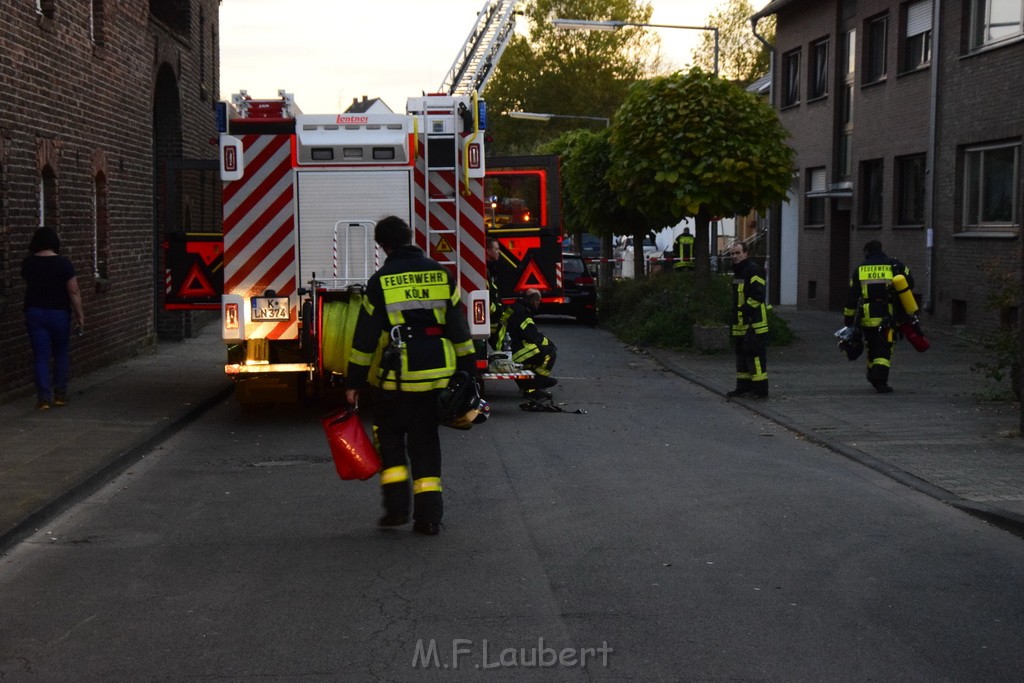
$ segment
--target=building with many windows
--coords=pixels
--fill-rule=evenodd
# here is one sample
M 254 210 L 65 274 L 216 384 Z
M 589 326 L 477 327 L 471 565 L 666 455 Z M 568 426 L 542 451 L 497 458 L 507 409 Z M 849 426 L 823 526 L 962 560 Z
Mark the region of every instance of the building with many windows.
M 190 335 L 191 313 L 165 313 L 162 303 L 165 275 L 162 253 L 168 234 L 190 228 L 220 230 L 220 193 L 214 172 L 181 176 L 176 170 L 197 160 L 215 160 L 215 109 L 218 90 L 218 0 L 5 0 L 0 31 L 0 244 L 0 347 L 4 348 L 0 380 L 0 397 L 31 387 L 30 351 L 21 314 L 25 288 L 19 272 L 32 232 L 42 224 L 56 229 L 77 271 L 87 317 L 87 333 L 73 342 L 73 371 L 81 373 L 152 346 L 158 334 L 178 338 Z
M 752 18 L 755 30 L 760 17 L 777 16 L 772 100 L 797 152 L 797 169 L 789 205 L 780 212 L 781 251 L 788 254 L 797 271 L 781 275 L 792 283 L 798 307 L 835 311 L 843 307 L 850 272 L 859 261 L 866 241 L 880 239 L 889 255 L 904 259 L 916 278 L 915 292 L 936 324 L 964 326 L 985 333 L 1017 322 L 1017 303 L 1004 295 L 1021 281 L 1022 141 L 1024 134 L 1024 0 L 773 0 Z

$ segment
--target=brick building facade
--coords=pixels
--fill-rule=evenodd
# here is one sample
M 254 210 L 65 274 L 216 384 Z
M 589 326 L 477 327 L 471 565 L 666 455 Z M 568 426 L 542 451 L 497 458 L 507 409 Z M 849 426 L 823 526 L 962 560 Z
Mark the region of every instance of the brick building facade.
M 935 324 L 964 326 L 984 334 L 1016 321 L 1016 303 L 993 308 L 989 300 L 1009 281 L 1020 283 L 1020 229 L 1022 206 L 1021 142 L 1024 135 L 1024 89 L 1019 86 L 1024 67 L 1024 0 L 830 0 L 773 0 L 754 17 L 777 16 L 772 100 L 797 152 L 798 175 L 791 194 L 798 223 L 798 243 L 782 247 L 798 250 L 798 307 L 830 311 L 842 308 L 849 273 L 860 259 L 864 242 L 881 239 L 887 253 L 905 260 L 917 279 L 915 291 Z M 1003 284 L 993 281 L 992 273 L 1003 275 Z
M 182 338 L 191 334 L 192 313 L 164 313 L 162 303 L 164 272 L 160 248 L 168 231 L 178 230 L 195 220 L 219 231 L 219 195 L 209 175 L 183 179 L 173 205 L 180 210 L 172 226 L 166 222 L 165 161 L 180 159 L 216 159 L 215 101 L 218 91 L 218 0 L 5 0 L 0 36 L 0 244 L 0 344 L 4 350 L 0 372 L 0 396 L 20 393 L 31 386 L 30 355 L 21 310 L 25 287 L 19 272 L 33 230 L 43 223 L 56 229 L 77 271 L 86 313 L 86 333 L 72 343 L 73 374 L 93 369 L 153 346 L 157 335 Z

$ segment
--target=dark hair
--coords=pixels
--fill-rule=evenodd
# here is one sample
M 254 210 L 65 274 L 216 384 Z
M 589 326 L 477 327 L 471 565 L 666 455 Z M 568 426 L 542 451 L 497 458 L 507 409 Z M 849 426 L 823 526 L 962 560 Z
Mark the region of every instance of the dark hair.
M 34 254 L 47 249 L 54 251 L 55 253 L 59 253 L 61 248 L 61 242 L 56 232 L 51 228 L 45 226 L 37 228 L 32 237 L 29 246 L 29 252 Z
M 864 250 L 865 254 L 881 253 L 883 249 L 880 240 L 869 240 L 865 245 Z
M 412 238 L 412 232 L 408 224 L 402 219 L 396 216 L 391 215 L 380 220 L 376 225 L 374 235 L 375 240 L 380 246 L 386 250 L 393 250 L 403 246 L 411 244 Z
M 493 244 L 498 243 L 499 243 L 499 240 L 495 237 L 488 235 L 486 238 L 486 246 L 489 247 Z

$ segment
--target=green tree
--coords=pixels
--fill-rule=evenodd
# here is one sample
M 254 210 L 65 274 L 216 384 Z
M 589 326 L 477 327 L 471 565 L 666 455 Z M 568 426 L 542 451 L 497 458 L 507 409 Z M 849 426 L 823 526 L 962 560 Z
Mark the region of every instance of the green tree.
M 713 216 L 744 215 L 753 209 L 765 210 L 772 203 L 785 199 L 793 171 L 794 153 L 785 143 L 788 135 L 769 105 L 732 83 L 695 69 L 685 74 L 679 73 L 636 84 L 615 116 L 611 133 L 611 166 L 608 173 L 609 184 L 622 200 L 648 217 L 653 226 L 671 225 L 689 216 L 695 218 L 695 270 L 699 281 L 709 280 L 709 223 Z
M 601 123 L 570 119 L 554 119 L 546 123 L 511 119 L 505 115 L 511 111 L 531 111 L 567 115 L 611 117 L 624 99 L 629 87 L 647 72 L 650 64 L 643 60 L 653 42 L 650 36 L 636 28 L 614 32 L 557 30 L 551 23 L 551 17 L 600 20 L 617 20 L 646 23 L 651 15 L 651 5 L 633 0 L 527 0 L 522 7 L 530 28 L 529 36 L 514 35 L 486 91 L 491 153 L 496 155 L 532 153 L 542 144 L 571 129 L 596 129 Z
M 649 231 L 646 217 L 633 208 L 623 205 L 607 182 L 607 175 L 611 162 L 610 130 L 606 128 L 598 132 L 578 131 L 566 134 L 555 140 L 548 148 L 553 153 L 559 153 L 561 157 L 561 180 L 563 215 L 566 224 L 574 230 L 575 244 L 581 244 L 581 233 L 585 231 L 601 237 L 603 261 L 600 268 L 600 275 L 603 282 L 611 281 L 612 238 L 617 234 L 641 235 L 639 244 Z M 642 250 L 636 251 L 640 255 L 641 265 L 635 272 L 642 272 Z
M 755 12 L 749 0 L 726 0 L 708 19 L 706 25 L 719 28 L 719 76 L 745 86 L 768 74 L 770 65 L 770 51 L 754 34 L 749 19 Z M 713 73 L 714 59 L 714 37 L 712 32 L 705 32 L 693 53 L 693 64 L 705 71 Z M 772 15 L 759 21 L 757 30 L 761 36 L 770 42 L 774 40 L 776 18 Z

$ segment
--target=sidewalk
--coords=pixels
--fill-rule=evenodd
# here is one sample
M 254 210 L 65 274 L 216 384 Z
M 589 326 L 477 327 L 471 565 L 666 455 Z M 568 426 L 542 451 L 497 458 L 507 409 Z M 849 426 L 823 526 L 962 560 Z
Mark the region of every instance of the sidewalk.
M 919 355 L 905 342 L 898 343 L 890 379 L 894 394 L 877 395 L 865 380 L 863 358 L 850 363 L 839 352 L 832 334 L 842 323 L 839 314 L 778 309 L 800 339 L 788 348 L 769 348 L 770 400 L 739 400 L 740 404 L 834 451 L 870 466 L 913 488 L 1024 535 L 1024 440 L 1017 437 L 1019 418 L 1016 404 L 983 402 L 980 397 L 997 385 L 969 367 L 986 356 L 955 336 L 931 335 L 932 349 Z M 233 384 L 223 374 L 224 350 L 215 324 L 185 342 L 160 342 L 156 354 L 138 357 L 72 380 L 70 406 L 38 412 L 30 396 L 0 405 L 0 418 L 5 426 L 0 433 L 0 551 L 29 534 L 57 512 L 110 479 L 117 472 L 231 393 Z M 648 352 L 670 370 L 722 396 L 734 386 L 734 362 L 731 352 L 708 355 L 648 348 Z
M 229 394 L 233 387 L 224 374 L 225 353 L 217 325 L 208 325 L 194 338 L 181 342 L 159 342 L 156 353 L 133 358 L 80 377 L 72 377 L 69 406 L 36 411 L 34 393 L 0 405 L 0 420 L 5 425 L 0 434 L 0 551 L 27 535 L 61 509 L 84 496 Z
M 905 341 L 897 342 L 890 376 L 891 394 L 877 394 L 865 378 L 865 356 L 851 362 L 841 354 L 832 335 L 842 324 L 841 314 L 780 308 L 775 309 L 799 338 L 792 346 L 768 348 L 769 401 L 741 399 L 736 402 L 830 449 L 881 472 L 906 485 L 959 508 L 984 517 L 1019 534 L 1024 534 L 1024 439 L 1019 438 L 1018 404 L 983 400 L 994 394 L 999 385 L 970 368 L 975 362 L 990 360 L 984 351 L 953 335 L 930 333 L 926 320 L 923 325 L 932 345 L 928 352 L 918 353 Z M 648 349 L 653 357 L 674 372 L 723 396 L 735 386 L 733 353 L 705 354 Z

